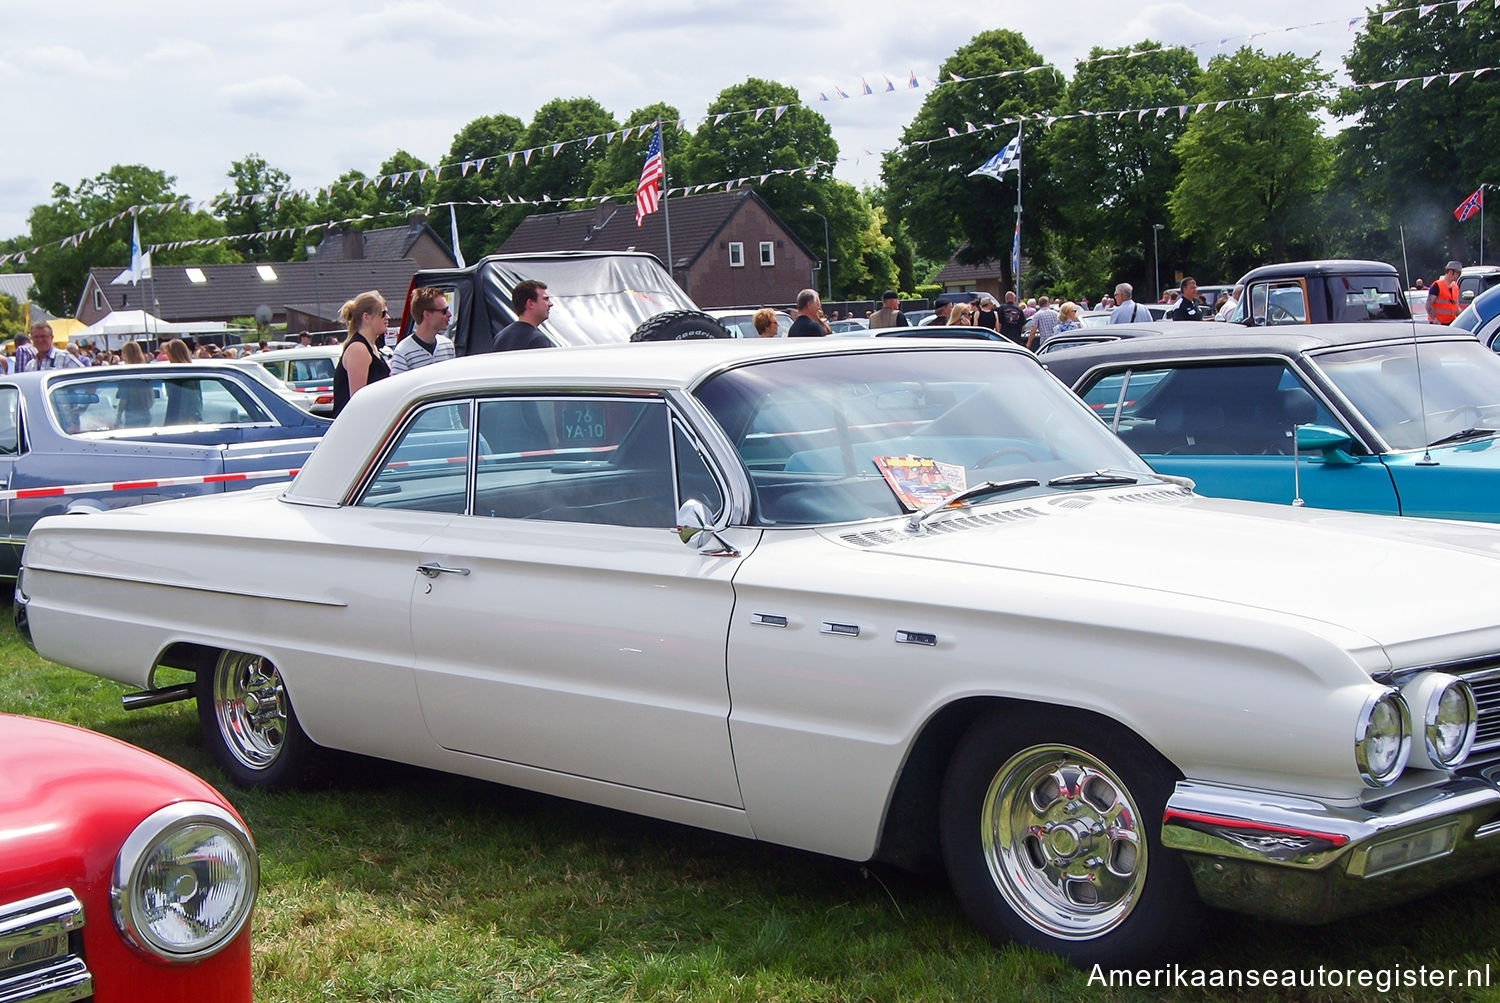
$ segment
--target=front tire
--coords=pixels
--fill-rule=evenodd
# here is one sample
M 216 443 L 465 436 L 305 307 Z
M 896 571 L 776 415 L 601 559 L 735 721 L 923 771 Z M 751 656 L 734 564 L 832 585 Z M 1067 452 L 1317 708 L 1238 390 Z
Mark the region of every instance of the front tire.
M 302 730 L 277 667 L 268 658 L 243 652 L 223 651 L 213 669 L 199 674 L 195 685 L 201 734 L 216 762 L 238 786 L 249 788 L 279 788 L 295 786 L 309 779 L 319 759 L 320 750 Z
M 1160 843 L 1160 823 L 1176 772 L 1157 752 L 1112 722 L 1082 712 L 1040 711 L 985 716 L 973 725 L 957 747 L 944 784 L 940 821 L 944 857 L 955 894 L 972 921 L 994 942 L 1014 941 L 1062 956 L 1082 967 L 1118 967 L 1159 961 L 1185 951 L 1203 927 L 1204 912 L 1182 860 Z

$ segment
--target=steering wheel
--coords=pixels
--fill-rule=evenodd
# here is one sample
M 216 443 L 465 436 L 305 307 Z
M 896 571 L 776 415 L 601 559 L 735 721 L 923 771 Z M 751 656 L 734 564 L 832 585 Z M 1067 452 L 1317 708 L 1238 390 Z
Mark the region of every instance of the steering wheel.
M 1446 419 L 1452 418 L 1457 428 L 1464 429 L 1478 427 L 1482 419 L 1482 413 L 1477 405 L 1465 404 L 1434 415 Z
M 987 466 L 993 461 L 1003 456 L 1010 455 L 1019 455 L 1032 462 L 1040 462 L 1041 458 L 1018 446 L 1005 446 L 992 451 L 984 456 L 974 465 L 976 470 Z
M 1270 304 L 1267 309 L 1267 317 L 1269 323 L 1300 323 L 1297 317 L 1284 307 L 1277 304 Z

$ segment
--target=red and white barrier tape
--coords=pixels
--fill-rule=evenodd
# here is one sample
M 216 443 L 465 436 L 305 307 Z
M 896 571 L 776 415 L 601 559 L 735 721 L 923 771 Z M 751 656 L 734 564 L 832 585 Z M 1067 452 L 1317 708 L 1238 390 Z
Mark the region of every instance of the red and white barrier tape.
M 121 491 L 142 490 L 154 488 L 198 484 L 210 484 L 293 477 L 299 472 L 300 468 L 202 475 L 119 482 L 102 482 L 90 484 L 63 485 L 0 491 L 0 500 L 26 499 Z

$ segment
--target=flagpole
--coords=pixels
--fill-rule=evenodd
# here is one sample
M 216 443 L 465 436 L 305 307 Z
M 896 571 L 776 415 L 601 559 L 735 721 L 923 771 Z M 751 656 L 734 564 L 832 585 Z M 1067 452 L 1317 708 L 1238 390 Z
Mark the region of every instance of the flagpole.
M 1015 224 L 1016 228 L 1014 239 L 1014 277 L 1017 299 L 1021 299 L 1021 276 L 1019 246 L 1022 211 L 1022 198 L 1021 189 L 1022 167 L 1021 158 L 1018 158 L 1016 167 L 1017 179 L 1017 192 L 1015 210 L 1016 219 Z M 1018 122 L 1018 149 L 1020 149 L 1019 141 L 1023 130 L 1023 123 Z
M 666 241 L 667 267 L 669 276 L 676 283 L 670 228 L 670 219 L 667 196 L 669 184 L 669 178 L 666 171 L 665 143 L 663 135 L 661 154 L 662 160 L 662 175 L 660 201 L 666 233 Z M 658 118 L 656 125 L 658 132 L 661 132 L 661 122 Z

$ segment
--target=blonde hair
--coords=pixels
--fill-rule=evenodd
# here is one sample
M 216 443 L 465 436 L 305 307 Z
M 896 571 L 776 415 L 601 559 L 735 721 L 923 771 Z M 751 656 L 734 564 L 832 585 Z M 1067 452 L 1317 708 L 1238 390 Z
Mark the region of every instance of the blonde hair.
M 192 355 L 185 342 L 180 339 L 172 339 L 166 343 L 165 347 L 169 363 L 191 363 Z
M 1071 301 L 1067 301 L 1061 306 L 1059 312 L 1059 321 L 1065 321 L 1074 318 L 1078 312 L 1078 305 Z
M 148 362 L 146 354 L 137 341 L 127 341 L 122 348 L 121 356 L 125 364 L 144 364 Z
M 766 336 L 767 331 L 778 323 L 774 310 L 770 308 L 762 308 L 753 315 L 752 322 L 759 336 Z
M 948 324 L 955 326 L 964 326 L 971 325 L 973 320 L 972 313 L 973 308 L 967 304 L 962 304 L 952 309 L 949 317 Z
M 349 344 L 356 337 L 361 320 L 366 314 L 375 313 L 385 309 L 387 305 L 385 299 L 378 290 L 369 290 L 348 301 L 341 307 L 340 318 L 346 325 L 348 332 L 344 344 Z

